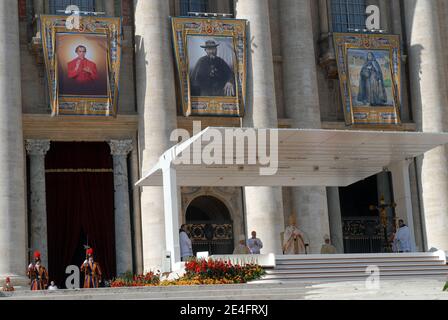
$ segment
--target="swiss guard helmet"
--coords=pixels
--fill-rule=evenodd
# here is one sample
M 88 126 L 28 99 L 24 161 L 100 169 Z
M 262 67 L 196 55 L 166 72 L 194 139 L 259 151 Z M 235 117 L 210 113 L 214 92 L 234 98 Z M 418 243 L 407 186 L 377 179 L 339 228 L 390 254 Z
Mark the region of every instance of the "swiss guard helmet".
M 86 256 L 87 258 L 92 257 L 93 257 L 93 252 L 94 254 L 93 248 L 88 248 L 86 251 Z
M 35 251 L 34 254 L 35 263 L 36 262 L 41 261 L 41 253 L 39 251 Z

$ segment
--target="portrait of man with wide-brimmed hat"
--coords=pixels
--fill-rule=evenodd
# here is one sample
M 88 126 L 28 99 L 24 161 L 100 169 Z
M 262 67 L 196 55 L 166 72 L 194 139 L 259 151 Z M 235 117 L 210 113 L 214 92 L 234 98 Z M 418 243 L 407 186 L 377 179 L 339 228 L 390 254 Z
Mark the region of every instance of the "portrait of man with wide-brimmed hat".
M 207 53 L 199 59 L 190 72 L 190 78 L 191 96 L 225 96 L 234 97 L 236 93 L 235 90 L 235 74 L 232 67 L 222 58 L 218 54 L 221 43 L 213 39 L 205 40 L 205 43 L 199 46 Z

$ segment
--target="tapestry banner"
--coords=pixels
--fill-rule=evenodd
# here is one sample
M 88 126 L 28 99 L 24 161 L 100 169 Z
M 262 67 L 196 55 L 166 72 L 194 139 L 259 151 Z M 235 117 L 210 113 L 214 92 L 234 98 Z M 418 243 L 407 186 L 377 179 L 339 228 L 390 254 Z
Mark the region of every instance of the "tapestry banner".
M 336 57 L 340 83 L 340 87 L 346 124 L 361 127 L 389 127 L 401 124 L 400 114 L 401 102 L 401 64 L 400 41 L 399 35 L 341 33 L 334 33 Z
M 173 40 L 177 69 L 182 113 L 186 116 L 225 116 L 242 117 L 244 113 L 246 90 L 246 20 L 203 18 L 184 18 L 172 18 Z
M 79 17 L 79 26 L 67 20 L 72 18 L 68 16 L 42 15 L 40 19 L 40 24 L 50 101 L 53 116 L 58 115 L 79 115 L 116 116 L 119 91 L 119 83 L 121 56 L 121 49 L 122 31 L 120 18 L 107 18 L 91 16 Z

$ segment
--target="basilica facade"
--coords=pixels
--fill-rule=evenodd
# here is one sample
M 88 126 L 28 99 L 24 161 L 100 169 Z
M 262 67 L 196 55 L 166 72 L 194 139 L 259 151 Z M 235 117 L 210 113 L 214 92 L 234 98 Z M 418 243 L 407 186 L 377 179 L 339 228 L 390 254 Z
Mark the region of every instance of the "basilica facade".
M 401 62 L 399 123 L 394 126 L 370 125 L 360 129 L 429 132 L 443 132 L 448 129 L 447 86 L 448 4 L 441 0 L 182 0 L 3 0 L 0 4 L 0 37 L 2 56 L 0 67 L 0 133 L 0 277 L 23 278 L 33 250 L 39 250 L 52 278 L 64 282 L 65 267 L 83 262 L 85 245 L 92 247 L 108 278 L 127 271 L 142 272 L 161 265 L 165 249 L 163 191 L 161 187 L 135 187 L 135 183 L 155 164 L 163 152 L 175 144 L 169 137 L 176 127 L 192 131 L 194 121 L 201 121 L 201 126 L 349 130 L 361 128 L 347 124 L 334 39 L 335 33 L 398 35 Z M 253 229 L 264 242 L 263 252 L 281 254 L 280 241 L 269 241 L 280 236 L 291 215 L 296 216 L 298 225 L 306 234 L 310 253 L 319 253 L 325 235 L 329 235 L 339 253 L 365 253 L 386 252 L 398 218 L 411 228 L 417 252 L 434 248 L 448 250 L 448 157 L 445 149 L 440 147 L 421 157 L 407 160 L 365 180 L 344 188 L 329 187 L 183 187 L 179 189 L 179 221 L 188 226 L 195 251 L 208 251 L 212 254 L 231 254 L 241 235 L 248 237 Z M 119 94 L 115 116 L 69 115 L 54 115 L 45 61 L 41 16 L 46 15 L 64 15 L 68 5 L 77 5 L 84 16 L 120 17 L 121 24 Z M 190 17 L 208 19 L 239 19 L 247 23 L 247 86 L 243 113 L 234 116 L 210 115 L 193 115 L 183 112 L 182 90 L 173 38 L 172 17 Z M 379 30 L 366 31 L 366 7 L 374 4 L 379 10 Z M 386 212 L 385 226 L 377 207 L 383 204 Z M 202 48 L 219 47 L 215 41 L 201 43 Z

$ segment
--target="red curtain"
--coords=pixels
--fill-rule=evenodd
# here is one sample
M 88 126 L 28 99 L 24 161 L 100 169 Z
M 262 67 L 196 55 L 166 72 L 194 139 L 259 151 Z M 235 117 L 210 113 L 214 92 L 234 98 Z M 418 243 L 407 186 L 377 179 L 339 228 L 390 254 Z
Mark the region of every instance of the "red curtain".
M 94 250 L 95 260 L 99 262 L 105 279 L 110 279 L 116 275 L 115 245 L 114 206 L 114 183 L 112 170 L 113 164 L 109 146 L 105 143 L 53 143 L 46 157 L 46 171 L 47 216 L 49 268 L 50 277 L 62 288 L 65 284 L 65 268 L 73 262 L 80 266 L 84 257 L 77 257 L 75 253 L 84 251 L 82 235 L 86 236 L 90 245 Z M 93 169 L 93 172 L 73 172 L 80 169 Z M 69 172 L 57 171 L 55 169 L 69 170 Z M 98 169 L 106 169 L 105 172 L 98 172 Z

